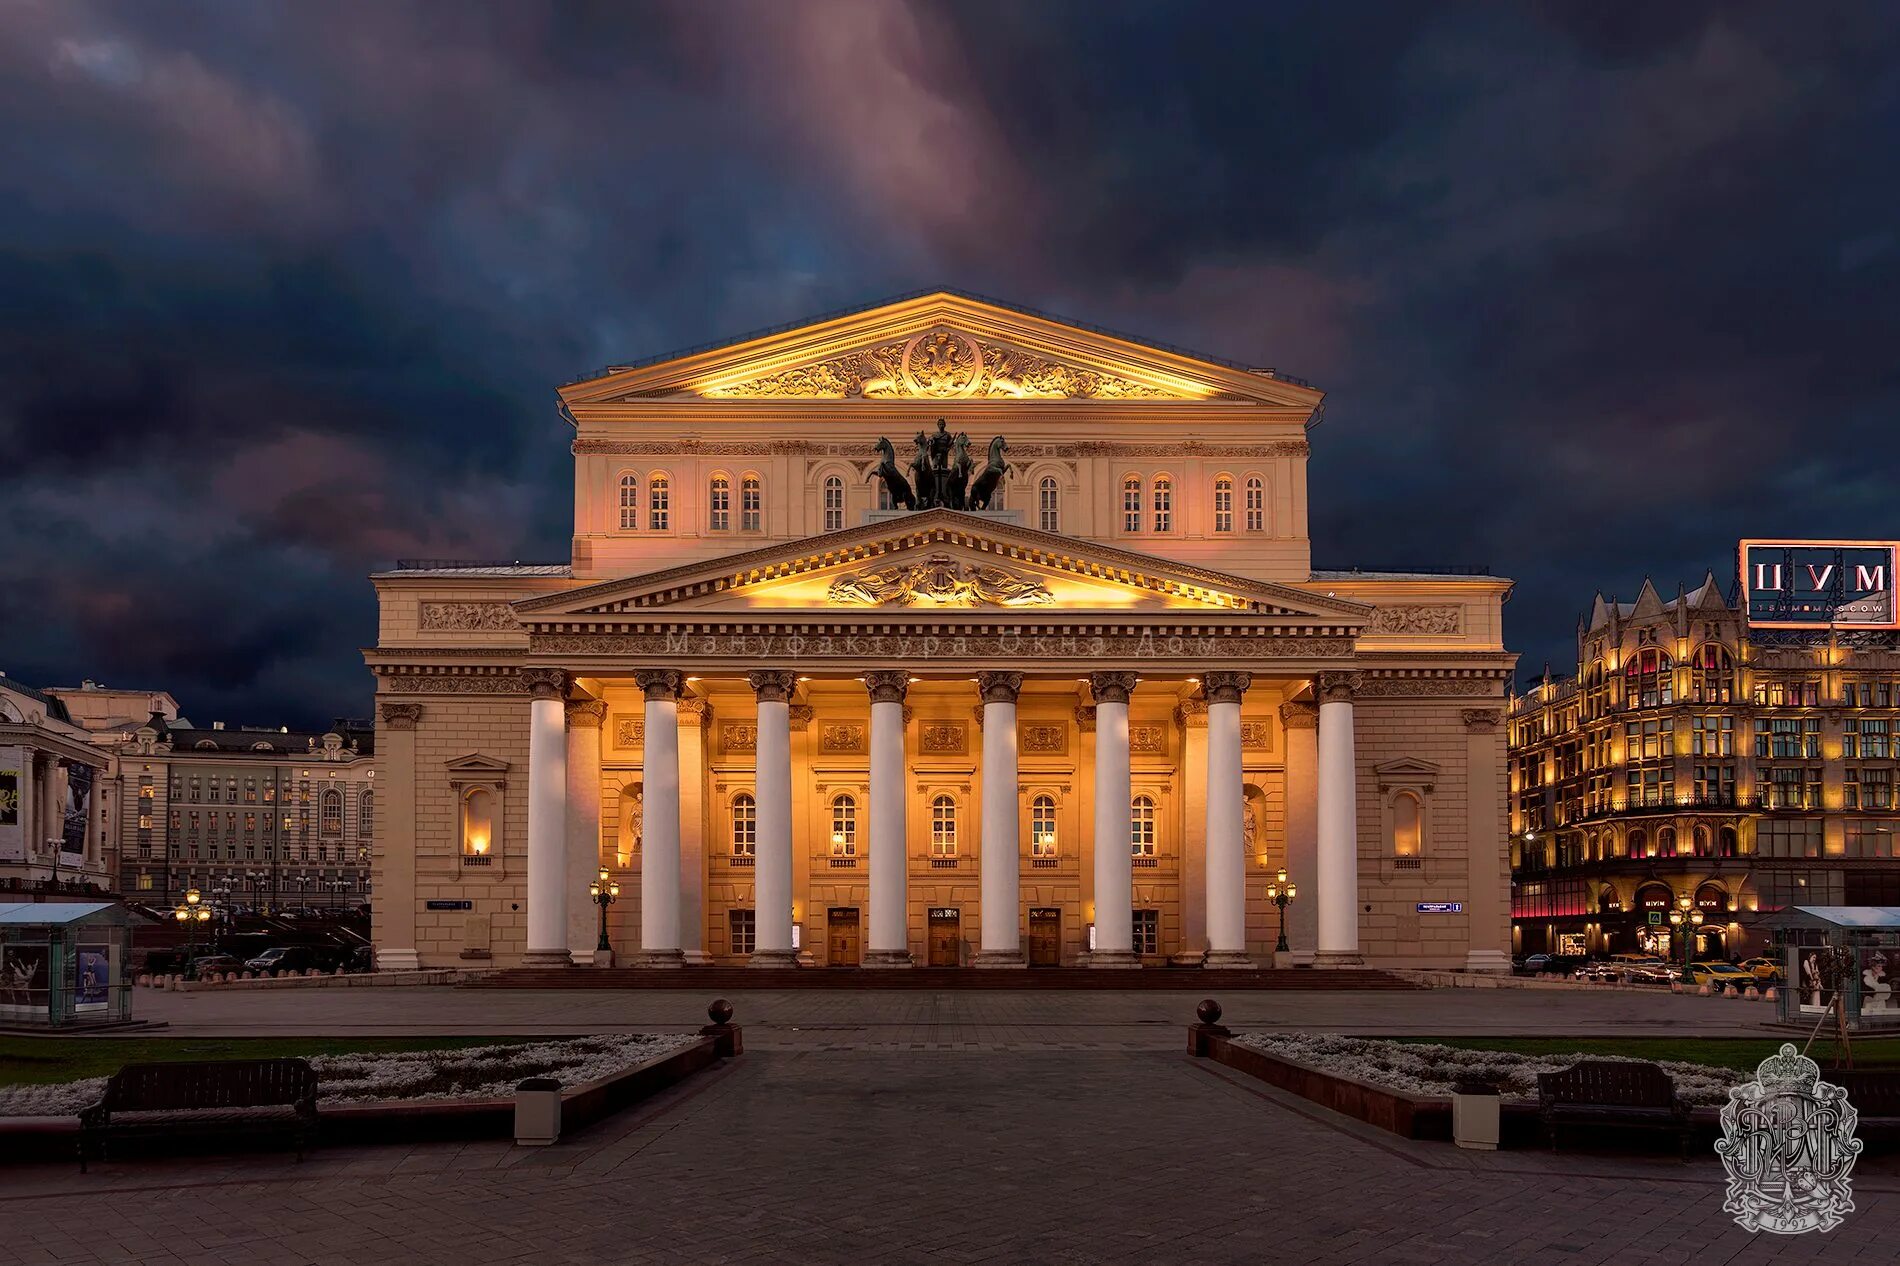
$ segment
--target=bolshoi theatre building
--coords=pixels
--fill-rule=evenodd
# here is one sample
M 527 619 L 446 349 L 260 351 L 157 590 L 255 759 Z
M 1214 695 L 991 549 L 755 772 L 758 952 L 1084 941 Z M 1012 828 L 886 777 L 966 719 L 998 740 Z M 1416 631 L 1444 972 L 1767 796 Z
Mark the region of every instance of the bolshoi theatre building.
M 1430 572 L 1313 569 L 1306 464 L 1323 393 L 1295 379 L 940 291 L 602 373 L 560 389 L 574 456 L 572 556 L 558 566 L 411 560 L 373 577 L 381 608 L 375 647 L 379 830 L 374 846 L 374 935 L 381 967 L 574 964 L 1039 967 L 1271 966 L 1284 917 L 1287 964 L 1505 969 L 1510 938 L 1503 709 L 1514 658 L 1500 637 L 1506 580 Z M 608 955 L 589 888 L 603 868 L 620 894 L 607 913 Z M 1268 897 L 1283 868 L 1297 895 L 1282 909 Z

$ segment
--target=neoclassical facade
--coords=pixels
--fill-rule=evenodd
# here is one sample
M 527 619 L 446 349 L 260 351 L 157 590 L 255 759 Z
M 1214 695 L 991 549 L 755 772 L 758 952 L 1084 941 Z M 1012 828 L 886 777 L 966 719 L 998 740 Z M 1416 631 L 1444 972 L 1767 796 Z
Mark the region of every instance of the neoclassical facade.
M 574 436 L 574 532 L 569 559 L 548 566 L 413 560 L 378 575 L 377 703 L 374 933 L 382 966 L 604 962 L 588 885 L 602 867 L 621 885 L 606 930 L 619 963 L 984 967 L 1270 965 L 1279 928 L 1264 889 L 1283 866 L 1299 889 L 1285 922 L 1293 963 L 1502 968 L 1509 939 L 1503 704 L 1514 658 L 1501 644 L 1502 579 L 1457 574 L 1313 570 L 1305 466 L 1322 393 L 1288 376 L 1191 355 L 941 291 L 635 366 L 615 367 L 560 390 Z

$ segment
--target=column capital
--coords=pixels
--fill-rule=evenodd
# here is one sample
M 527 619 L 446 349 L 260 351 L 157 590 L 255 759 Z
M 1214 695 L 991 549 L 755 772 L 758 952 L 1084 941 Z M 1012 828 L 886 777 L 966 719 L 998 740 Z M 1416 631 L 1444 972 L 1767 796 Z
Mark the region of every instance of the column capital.
M 1251 685 L 1252 673 L 1240 671 L 1216 670 L 1204 673 L 1202 679 L 1203 689 L 1208 703 L 1239 703 L 1242 696 Z
M 1074 710 L 1075 719 L 1079 730 L 1084 733 L 1093 733 L 1096 728 L 1096 710 L 1093 704 L 1084 704 L 1077 706 Z
M 1352 702 L 1353 695 L 1361 688 L 1364 674 L 1357 672 L 1322 672 L 1315 679 L 1315 693 L 1321 703 L 1336 702 Z
M 985 703 L 1016 703 L 1023 680 L 1023 673 L 1008 671 L 980 672 L 977 678 L 981 700 Z
M 701 725 L 709 718 L 711 711 L 709 700 L 701 698 L 683 697 L 677 700 L 677 714 L 680 726 Z
M 1280 705 L 1279 714 L 1284 728 L 1289 730 L 1298 729 L 1316 729 L 1318 724 L 1318 706 L 1312 703 L 1302 702 L 1287 702 Z
M 1205 728 L 1207 724 L 1207 713 L 1208 703 L 1206 699 L 1191 698 L 1181 700 L 1177 706 L 1176 717 L 1179 724 L 1184 728 Z
M 748 672 L 747 679 L 759 702 L 787 702 L 796 686 L 796 674 L 787 670 L 756 670 Z
M 893 702 L 902 703 L 906 697 L 909 681 L 909 672 L 893 670 L 879 670 L 866 673 L 863 678 L 873 703 Z
M 657 669 L 641 669 L 634 672 L 635 683 L 644 693 L 647 700 L 677 700 L 683 686 L 683 675 L 679 670 Z
M 564 695 L 568 681 L 568 675 L 563 669 L 532 667 L 522 669 L 519 675 L 521 686 L 534 698 L 559 698 Z
M 800 729 L 808 727 L 814 719 L 815 711 L 811 705 L 790 704 L 788 709 L 790 724 L 795 729 Z
M 599 728 L 603 723 L 607 708 L 604 701 L 594 700 L 569 701 L 566 706 L 566 719 L 570 728 Z
M 1468 731 L 1477 732 L 1494 730 L 1502 719 L 1502 711 L 1498 709 L 1462 709 L 1460 715 Z
M 410 703 L 383 703 L 380 710 L 380 722 L 382 727 L 394 730 L 414 730 L 417 726 L 423 711 L 422 705 Z
M 1096 704 L 1111 703 L 1126 704 L 1138 681 L 1138 673 L 1125 672 L 1097 672 L 1090 675 L 1091 692 Z

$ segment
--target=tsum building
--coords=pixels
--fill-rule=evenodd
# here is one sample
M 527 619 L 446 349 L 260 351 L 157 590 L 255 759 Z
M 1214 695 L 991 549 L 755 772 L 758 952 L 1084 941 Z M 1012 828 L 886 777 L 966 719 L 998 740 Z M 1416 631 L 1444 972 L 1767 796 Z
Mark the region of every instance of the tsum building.
M 594 375 L 559 390 L 573 436 L 574 528 L 569 558 L 546 566 L 414 559 L 374 576 L 381 622 L 367 660 L 378 684 L 374 934 L 382 967 L 595 963 L 598 912 L 587 891 L 599 868 L 621 887 L 607 927 L 617 961 L 648 965 L 1271 966 L 1280 916 L 1266 889 L 1283 866 L 1299 894 L 1285 913 L 1292 962 L 1500 969 L 1509 940 L 1504 711 L 1514 659 L 1500 639 L 1508 582 L 1482 575 L 1313 569 L 1306 469 L 1323 395 L 1303 381 L 940 291 Z
M 1900 864 L 1895 863 L 1895 731 L 1900 722 L 1900 658 L 1891 633 L 1797 633 L 1751 629 L 1744 606 L 1711 576 L 1667 601 L 1646 581 L 1633 604 L 1597 597 L 1578 630 L 1578 675 L 1540 681 L 1510 706 L 1513 944 L 1521 952 L 1659 952 L 1680 959 L 1686 934 L 1696 957 L 1750 956 L 1774 943 L 1765 919 L 1790 905 L 1900 905 Z M 1685 900 L 1704 920 L 1679 932 L 1667 917 Z

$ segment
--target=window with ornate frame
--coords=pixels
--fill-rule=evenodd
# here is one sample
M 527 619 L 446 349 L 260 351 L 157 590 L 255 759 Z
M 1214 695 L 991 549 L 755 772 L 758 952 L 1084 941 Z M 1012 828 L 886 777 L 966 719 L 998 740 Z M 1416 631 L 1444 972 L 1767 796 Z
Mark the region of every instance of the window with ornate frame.
M 729 531 L 731 526 L 731 505 L 730 482 L 724 474 L 712 476 L 709 487 L 709 509 L 708 530 L 718 532 Z
M 844 525 L 844 486 L 842 478 L 836 475 L 828 475 L 823 481 L 822 487 L 823 521 L 823 530 L 827 532 L 841 530 Z
M 1158 533 L 1167 533 L 1172 531 L 1172 483 L 1170 477 L 1164 475 L 1155 477 L 1153 482 L 1152 497 L 1154 531 Z
M 1249 476 L 1245 484 L 1245 527 L 1248 532 L 1264 532 L 1264 483 L 1258 476 Z
M 1734 665 L 1732 655 L 1719 644 L 1708 643 L 1695 650 L 1691 661 L 1694 696 L 1697 702 L 1730 703 L 1734 695 Z
M 619 525 L 621 531 L 635 531 L 639 526 L 642 500 L 639 475 L 625 472 L 619 479 Z
M 1058 832 L 1056 806 L 1053 797 L 1045 793 L 1034 796 L 1031 806 L 1031 855 L 1036 858 L 1056 857 L 1058 848 Z
M 933 798 L 931 806 L 931 845 L 933 857 L 948 858 L 957 856 L 958 817 L 956 800 L 948 794 L 939 794 Z
M 762 483 L 757 475 L 747 474 L 741 480 L 740 529 L 745 532 L 759 532 L 762 528 Z
M 1154 857 L 1156 853 L 1156 803 L 1153 797 L 1144 793 L 1135 796 L 1131 803 L 1131 855 L 1137 857 Z
M 1626 706 L 1644 708 L 1668 705 L 1674 702 L 1673 677 L 1673 662 L 1666 652 L 1654 647 L 1647 647 L 1632 654 L 1624 670 L 1625 678 L 1624 702 Z
M 358 837 L 364 839 L 372 838 L 374 833 L 373 791 L 366 789 L 359 794 L 359 822 Z
M 341 791 L 334 789 L 325 789 L 321 795 L 319 809 L 319 833 L 327 836 L 340 834 L 343 826 L 343 805 Z
M 1038 509 L 1040 530 L 1047 532 L 1058 532 L 1060 528 L 1060 506 L 1058 481 L 1052 476 L 1044 476 L 1038 482 Z
M 494 790 L 484 786 L 469 787 L 461 798 L 462 838 L 462 853 L 467 856 L 488 857 L 495 843 L 496 797 Z
M 731 804 L 731 832 L 732 854 L 735 858 L 751 858 L 755 856 L 757 833 L 757 813 L 756 800 L 751 793 L 741 792 L 733 797 Z
M 1139 533 L 1142 527 L 1143 509 L 1142 483 L 1139 477 L 1131 475 L 1124 478 L 1122 487 L 1123 531 L 1127 533 Z
M 831 805 L 831 855 L 835 857 L 852 857 L 856 855 L 857 803 L 855 796 L 849 793 L 841 793 L 834 798 Z
M 648 486 L 649 526 L 652 531 L 669 531 L 670 513 L 670 485 L 668 476 L 663 473 L 655 473 L 649 477 Z
M 1221 534 L 1233 533 L 1234 528 L 1234 485 L 1231 477 L 1223 475 L 1217 478 L 1214 485 L 1214 532 Z

